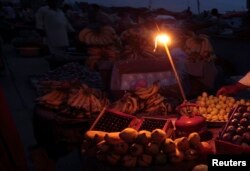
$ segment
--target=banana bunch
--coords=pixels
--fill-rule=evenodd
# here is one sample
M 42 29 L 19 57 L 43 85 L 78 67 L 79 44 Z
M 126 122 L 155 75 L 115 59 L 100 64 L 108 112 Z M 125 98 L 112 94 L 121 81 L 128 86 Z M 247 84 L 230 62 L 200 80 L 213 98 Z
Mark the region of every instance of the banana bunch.
M 108 46 L 106 47 L 93 47 L 88 49 L 88 54 L 89 56 L 86 62 L 86 64 L 89 68 L 93 69 L 100 60 L 101 62 L 101 60 L 114 62 L 119 57 L 119 53 L 120 53 L 115 46 Z
M 121 53 L 121 57 L 122 55 L 123 59 L 128 60 L 132 60 L 148 58 L 155 58 L 155 55 L 153 51 L 153 47 L 146 45 L 144 46 L 143 44 L 139 43 L 137 43 L 139 44 L 135 46 L 133 45 L 126 45 Z
M 66 91 L 64 89 L 64 91 L 60 89 L 55 89 L 48 93 L 38 98 L 37 99 L 38 103 L 46 107 L 56 109 L 62 114 L 66 114 L 71 116 L 75 115 L 80 116 L 90 115 L 92 113 L 96 113 L 101 111 L 104 107 L 109 105 L 109 100 L 106 95 L 106 94 L 97 89 L 90 88 L 85 84 L 80 84 L 80 86 L 74 87 L 73 88 Z
M 205 141 L 201 141 L 200 135 L 196 132 L 191 133 L 186 137 L 182 137 L 174 139 L 168 137 L 165 131 L 161 129 L 155 129 L 151 131 L 146 130 L 142 130 L 138 131 L 133 128 L 126 128 L 119 132 L 107 132 L 91 130 L 87 131 L 84 136 L 84 141 L 82 146 L 82 150 L 86 156 L 87 155 L 95 157 L 99 160 L 107 163 L 113 166 L 122 165 L 123 167 L 132 168 L 137 166 L 142 167 L 148 167 L 153 165 L 177 164 L 185 161 L 194 161 L 203 155 L 205 155 L 213 153 L 211 145 Z
M 115 102 L 110 106 L 110 108 L 124 113 L 131 114 L 141 113 L 148 114 L 158 114 L 165 115 L 169 112 L 172 112 L 172 108 L 170 104 L 166 102 L 164 97 L 163 96 L 159 94 L 159 86 L 157 82 L 156 81 L 153 85 L 147 88 L 139 88 L 134 91 L 135 92 L 129 93 L 129 92 L 125 94 L 122 98 Z
M 56 90 L 52 90 L 52 91 L 48 93 L 41 97 L 37 98 L 38 103 L 50 108 L 56 109 L 60 107 L 63 103 L 65 99 L 67 96 L 67 95 L 64 91 Z
M 72 108 L 84 111 L 88 114 L 94 113 L 96 112 L 100 112 L 105 106 L 109 104 L 109 102 L 106 97 L 102 97 L 102 99 L 99 99 L 87 89 L 84 90 L 82 87 L 78 92 L 72 93 L 67 101 L 67 105 L 71 108 Z
M 160 109 L 160 111 L 165 113 L 166 115 L 167 111 L 167 108 L 164 103 L 165 98 L 159 94 L 156 94 L 150 98 L 146 100 L 145 105 L 146 103 L 145 108 L 145 110 L 143 110 L 147 113 L 155 112 L 156 111 Z
M 157 94 L 160 88 L 158 84 L 158 82 L 154 82 L 153 85 L 147 88 L 137 88 L 134 93 L 140 98 L 138 99 L 146 100 L 153 96 L 153 95 Z
M 139 88 L 134 91 L 135 95 L 138 96 L 138 97 L 140 101 L 139 110 L 143 113 L 149 113 L 147 114 L 154 113 L 159 113 L 162 115 L 164 115 L 170 112 L 172 112 L 172 108 L 170 104 L 166 102 L 166 98 L 159 94 L 159 90 L 160 88 L 157 81 L 153 85 L 147 88 Z
M 120 37 L 120 38 L 124 46 L 123 47 L 121 54 L 122 58 L 126 60 L 130 60 L 148 58 L 155 58 L 156 55 L 155 55 L 153 51 L 154 47 L 153 44 L 150 44 L 147 36 L 145 36 L 145 30 L 136 28 L 137 29 L 132 28 L 134 29 L 130 29 L 123 31 Z
M 94 30 L 95 29 L 85 28 L 81 31 L 80 30 L 79 36 L 79 40 L 84 43 L 88 45 L 99 45 L 103 46 L 113 44 L 116 40 L 117 38 L 115 30 L 112 27 L 108 26 L 105 26 L 98 28 Z
M 111 109 L 119 111 L 124 113 L 131 114 L 135 114 L 137 112 L 139 105 L 138 107 L 138 103 L 137 98 L 133 97 L 130 93 L 126 93 L 128 94 L 125 94 L 122 98 L 115 102 L 110 106 Z

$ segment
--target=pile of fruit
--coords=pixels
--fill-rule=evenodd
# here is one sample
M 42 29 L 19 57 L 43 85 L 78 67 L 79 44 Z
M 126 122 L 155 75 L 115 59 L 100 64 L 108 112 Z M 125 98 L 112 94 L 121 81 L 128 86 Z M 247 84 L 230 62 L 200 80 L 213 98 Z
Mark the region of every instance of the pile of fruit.
M 97 64 L 101 61 L 108 61 L 112 63 L 116 61 L 119 57 L 119 53 L 120 53 L 116 47 L 114 46 L 108 46 L 104 47 L 94 47 L 88 48 L 88 57 L 85 63 L 90 69 L 95 69 L 97 68 Z
M 87 45 L 103 46 L 113 44 L 117 41 L 117 36 L 115 31 L 112 27 L 108 26 L 102 26 L 104 27 L 88 28 L 84 28 L 84 29 L 80 31 L 79 36 L 79 40 Z
M 240 145 L 247 147 L 249 147 L 250 143 L 250 111 L 247 111 L 247 107 L 245 106 L 240 106 L 236 108 L 230 117 L 230 119 L 221 136 L 221 139 L 224 141 L 230 142 L 235 144 Z
M 60 113 L 65 115 L 75 117 L 73 116 L 82 117 L 88 117 L 92 114 L 95 113 L 99 113 L 104 107 L 109 105 L 109 101 L 107 97 L 106 98 L 106 94 L 97 89 L 91 88 L 90 88 L 85 84 L 78 84 L 80 85 L 65 83 L 66 82 L 61 82 L 61 88 L 58 83 L 57 81 L 57 85 L 56 88 L 51 90 L 51 91 L 44 95 L 38 98 L 37 99 L 38 104 L 53 109 L 55 109 Z
M 217 97 L 218 96 L 209 95 L 205 92 L 203 92 L 201 96 L 198 96 L 196 103 L 199 107 L 192 110 L 196 111 L 206 118 L 207 121 L 212 122 L 224 122 L 228 121 L 228 115 L 232 108 L 237 107 L 237 105 L 248 105 L 246 106 L 250 107 L 250 101 L 249 101 L 242 99 L 237 100 L 234 98 L 221 95 Z
M 163 96 L 159 94 L 159 90 L 160 88 L 157 82 L 150 86 L 151 87 L 145 88 L 137 88 L 135 91 L 127 93 L 120 99 L 112 104 L 110 108 L 124 113 L 131 114 L 141 113 L 150 115 L 153 114 L 166 115 L 170 112 L 172 112 L 172 109 L 171 104 L 169 104 Z
M 47 81 L 67 81 L 78 80 L 82 83 L 86 83 L 89 87 L 98 88 L 102 88 L 103 86 L 102 79 L 99 73 L 91 71 L 86 67 L 78 63 L 73 62 L 73 63 L 66 64 L 53 70 L 47 72 L 42 74 L 31 76 L 31 82 L 38 92 L 39 95 L 43 94 L 44 90 L 44 86 L 40 84 L 42 83 L 40 82 Z
M 179 163 L 183 161 L 191 161 L 197 159 L 201 154 L 205 154 L 212 153 L 212 149 L 210 145 L 206 142 L 201 142 L 199 134 L 195 132 L 188 135 L 188 137 L 183 137 L 175 139 L 172 139 L 166 136 L 166 133 L 161 129 L 156 129 L 151 132 L 146 130 L 142 130 L 138 131 L 132 128 L 126 128 L 120 132 L 111 132 L 111 133 L 99 131 L 87 131 L 85 134 L 85 139 L 83 144 L 82 151 L 83 152 L 88 155 L 95 156 L 99 160 L 107 163 L 111 165 L 121 165 L 125 167 L 134 167 L 138 166 L 143 167 L 147 167 L 151 165 L 163 165 L 169 163 Z
M 144 34 L 143 29 L 137 28 L 132 28 L 127 30 L 126 30 L 121 34 L 120 38 L 123 45 L 121 53 L 122 58 L 126 60 L 131 60 L 149 58 L 155 58 L 156 56 L 154 52 L 153 53 L 154 48 L 153 44 L 150 44 L 149 38 L 146 36 L 150 36 Z

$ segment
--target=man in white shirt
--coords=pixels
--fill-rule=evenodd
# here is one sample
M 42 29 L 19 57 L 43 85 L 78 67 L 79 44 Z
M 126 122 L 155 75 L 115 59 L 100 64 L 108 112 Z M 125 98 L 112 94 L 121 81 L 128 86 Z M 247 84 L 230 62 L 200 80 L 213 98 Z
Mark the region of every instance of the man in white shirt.
M 46 41 L 48 45 L 51 54 L 58 54 L 58 52 L 64 48 L 69 46 L 68 32 L 74 32 L 74 30 L 70 24 L 67 20 L 63 12 L 59 7 L 62 2 L 62 0 L 47 0 L 47 6 L 44 6 L 39 9 L 36 14 L 36 26 L 38 30 L 46 36 Z
M 222 95 L 234 95 L 238 92 L 244 90 L 248 88 L 250 88 L 250 70 L 248 73 L 237 82 L 234 84 L 229 85 L 225 86 L 224 86 L 217 91 L 217 96 Z

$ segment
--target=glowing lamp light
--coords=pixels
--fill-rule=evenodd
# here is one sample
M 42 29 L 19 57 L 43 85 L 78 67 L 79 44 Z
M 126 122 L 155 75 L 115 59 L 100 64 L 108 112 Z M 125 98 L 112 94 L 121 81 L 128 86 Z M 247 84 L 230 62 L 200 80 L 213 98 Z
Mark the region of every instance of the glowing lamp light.
M 166 34 L 161 34 L 156 36 L 156 41 L 161 43 L 164 44 L 166 43 L 169 44 L 171 40 L 169 36 Z
M 180 78 L 177 72 L 175 65 L 173 61 L 173 59 L 169 50 L 168 45 L 169 44 L 171 39 L 170 38 L 167 34 L 158 34 L 155 39 L 155 47 L 154 51 L 156 51 L 158 43 L 158 42 L 162 44 L 163 44 L 166 54 L 167 58 L 168 58 L 171 65 L 176 79 L 182 96 L 183 100 L 186 101 L 186 97 L 181 83 Z

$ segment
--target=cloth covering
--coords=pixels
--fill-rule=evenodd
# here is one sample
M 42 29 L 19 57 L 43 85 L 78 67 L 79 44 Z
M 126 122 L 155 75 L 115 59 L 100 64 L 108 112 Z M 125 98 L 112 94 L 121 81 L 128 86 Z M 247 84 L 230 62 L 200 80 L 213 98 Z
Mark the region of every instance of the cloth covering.
M 24 151 L 22 142 L 21 141 L 19 134 L 12 117 L 3 91 L 0 86 L 0 170 L 3 171 L 27 171 L 28 169 L 27 165 Z
M 192 76 L 198 77 L 201 82 L 207 87 L 209 88 L 213 88 L 214 84 L 214 82 L 218 73 L 218 71 L 214 63 L 214 62 L 199 61 L 195 61 L 195 62 L 187 60 L 185 64 L 186 68 L 186 72 Z

